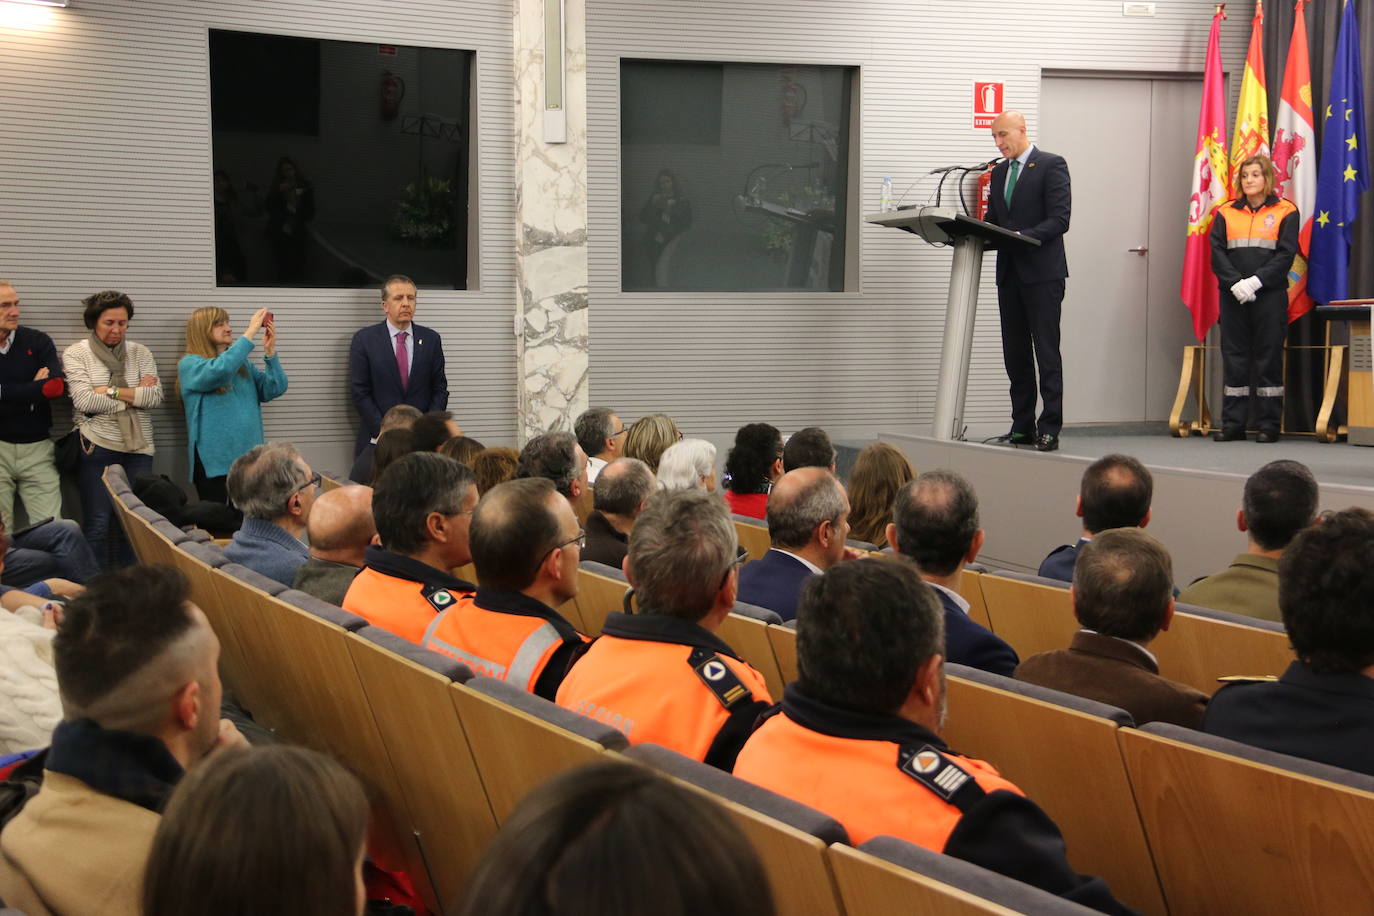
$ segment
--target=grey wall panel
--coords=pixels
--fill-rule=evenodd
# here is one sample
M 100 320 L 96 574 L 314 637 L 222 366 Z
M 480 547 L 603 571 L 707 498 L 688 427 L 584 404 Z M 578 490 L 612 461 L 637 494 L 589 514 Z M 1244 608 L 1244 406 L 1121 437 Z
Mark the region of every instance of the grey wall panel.
M 1007 104 L 1024 110 L 1036 141 L 1041 70 L 1198 72 L 1202 66 L 1213 4 L 1191 0 L 1161 0 L 1153 18 L 1125 18 L 1118 2 L 940 4 L 918 0 L 842 2 L 835 0 L 670 3 L 663 0 L 590 0 L 588 13 L 589 183 L 592 402 L 613 405 L 628 419 L 659 409 L 675 417 L 686 432 L 727 444 L 740 423 L 765 419 L 788 432 L 817 422 L 839 437 L 869 436 L 883 430 L 927 433 L 933 406 L 950 254 L 898 233 L 866 225 L 850 242 L 860 246 L 858 275 L 848 278 L 853 292 L 827 294 L 629 293 L 620 292 L 621 205 L 618 96 L 620 58 L 676 59 L 848 65 L 860 67 L 860 144 L 850 165 L 858 180 L 860 212 L 876 210 L 881 177 L 893 176 L 897 194 L 935 165 L 991 158 L 996 152 L 986 129 L 973 129 L 970 101 L 974 79 L 1005 80 Z M 990 255 L 984 274 L 965 414 L 972 424 L 1004 424 L 1009 413 Z M 1223 60 L 1238 74 L 1249 33 L 1249 18 L 1237 15 L 1223 25 Z M 1102 155 L 1109 158 L 1119 144 L 1148 142 L 1143 136 L 1102 136 Z M 934 183 L 923 181 L 906 195 L 906 203 L 924 202 Z M 1178 245 L 1182 246 L 1186 215 L 1180 211 Z M 1176 154 L 1192 160 L 1192 140 Z
M 0 17 L 0 111 L 0 276 L 12 279 L 23 298 L 23 322 L 47 331 L 61 348 L 85 335 L 78 299 L 102 288 L 122 288 L 138 307 L 130 337 L 151 346 L 169 390 L 183 346 L 184 321 L 195 307 L 221 305 L 241 328 L 254 308 L 270 306 L 279 318 L 282 362 L 292 381 L 287 395 L 263 409 L 268 437 L 294 440 L 321 469 L 347 471 L 355 422 L 346 389 L 346 353 L 352 331 L 381 318 L 375 291 L 218 288 L 214 287 L 207 34 L 212 27 L 362 42 L 474 49 L 475 163 L 479 178 L 472 206 L 482 217 L 478 258 L 469 266 L 481 287 L 462 291 L 422 290 L 418 319 L 445 336 L 452 405 L 468 433 L 493 444 L 515 440 L 514 294 L 512 40 L 510 4 L 493 0 L 415 0 L 400 7 L 376 0 L 179 0 L 82 0 L 66 10 L 43 11 L 47 24 L 16 25 L 16 15 Z M 159 469 L 184 473 L 185 430 L 179 402 L 170 399 L 155 416 Z M 378 56 L 375 77 L 395 65 Z M 377 176 L 359 176 L 359 185 L 370 186 Z

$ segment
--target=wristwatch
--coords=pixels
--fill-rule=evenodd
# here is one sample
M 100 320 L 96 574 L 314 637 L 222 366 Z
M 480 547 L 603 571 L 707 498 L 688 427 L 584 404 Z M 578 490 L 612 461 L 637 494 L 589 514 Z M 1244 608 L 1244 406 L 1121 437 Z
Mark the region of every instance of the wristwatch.
M 117 399 L 119 390 L 118 388 L 113 386 L 105 388 L 105 392 L 107 396 L 113 399 Z

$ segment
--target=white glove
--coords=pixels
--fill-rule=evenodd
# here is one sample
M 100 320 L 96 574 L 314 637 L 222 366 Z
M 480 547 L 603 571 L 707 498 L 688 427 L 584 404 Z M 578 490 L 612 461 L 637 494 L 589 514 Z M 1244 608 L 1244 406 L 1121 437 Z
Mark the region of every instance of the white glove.
M 1247 303 L 1255 300 L 1257 291 L 1261 288 L 1262 282 L 1258 277 L 1253 275 L 1234 284 L 1232 288 L 1233 293 L 1240 302 Z

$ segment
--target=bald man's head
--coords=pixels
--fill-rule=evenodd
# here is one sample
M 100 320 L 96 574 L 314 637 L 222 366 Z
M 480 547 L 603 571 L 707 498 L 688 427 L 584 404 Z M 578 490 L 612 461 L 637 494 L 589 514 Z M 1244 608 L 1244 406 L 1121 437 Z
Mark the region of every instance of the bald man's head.
M 830 522 L 832 526 L 840 526 L 850 507 L 843 486 L 827 469 L 818 467 L 802 467 L 784 474 L 773 487 L 767 503 L 767 519 L 772 545 L 781 548 L 795 550 L 805 547 L 817 536 L 817 528 L 824 522 Z
M 336 488 L 321 495 L 315 502 L 307 526 L 311 555 L 316 558 L 360 567 L 364 565 L 365 548 L 372 543 L 377 532 L 372 512 L 372 487 L 352 485 Z
M 1018 110 L 1007 110 L 997 117 L 991 125 L 991 133 L 1000 154 L 1005 158 L 1012 159 L 1019 157 L 1029 144 L 1024 116 Z

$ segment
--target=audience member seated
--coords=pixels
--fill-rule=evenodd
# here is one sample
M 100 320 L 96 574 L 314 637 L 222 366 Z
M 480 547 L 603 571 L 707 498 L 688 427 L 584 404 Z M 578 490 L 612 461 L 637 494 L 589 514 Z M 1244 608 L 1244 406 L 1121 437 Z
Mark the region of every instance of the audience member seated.
M 447 410 L 438 410 L 424 414 L 413 422 L 411 429 L 414 436 L 413 447 L 414 451 L 436 452 L 450 439 L 463 435 L 460 425 L 454 420 L 451 412 Z
M 737 432 L 734 444 L 728 453 L 725 466 L 726 488 L 725 499 L 732 513 L 753 518 L 765 519 L 769 491 L 783 472 L 783 444 L 781 435 L 775 427 L 765 423 L 743 425 Z
M 320 495 L 312 509 L 307 526 L 310 558 L 297 569 L 292 587 L 340 607 L 354 579 L 366 563 L 366 549 L 378 542 L 377 531 L 372 513 L 373 488 L 359 485 L 340 486 Z
M 603 407 L 593 407 L 580 414 L 574 424 L 574 431 L 579 444 L 588 458 L 588 481 L 594 484 L 600 471 L 610 462 L 621 456 L 627 431 L 623 422 L 611 409 Z
M 464 596 L 443 608 L 424 633 L 423 646 L 462 661 L 479 674 L 503 680 L 551 701 L 571 666 L 587 648 L 586 639 L 555 609 L 577 595 L 580 550 L 585 539 L 569 504 L 545 478 L 529 478 L 500 484 L 479 500 L 472 516 L 470 538 L 472 559 L 480 585 L 475 594 Z
M 664 451 L 660 459 L 657 476 L 659 486 L 667 491 L 695 487 L 714 493 L 718 487 L 715 466 L 717 451 L 715 446 L 707 440 L 691 438 L 679 441 Z
M 418 451 L 415 447 L 415 437 L 412 427 L 402 427 L 382 432 L 376 442 L 372 467 L 372 475 L 369 481 L 374 486 L 389 466 L 408 454 Z
M 527 916 L 538 913 L 660 914 L 667 916 L 698 914 L 742 914 L 774 916 L 768 877 L 747 838 L 719 806 L 641 765 L 607 761 L 591 763 L 563 772 L 527 795 L 507 818 L 469 881 L 459 916 Z
M 81 584 L 99 573 L 99 565 L 79 526 L 74 522 L 58 519 L 52 519 L 7 537 L 4 525 L 0 521 L 0 555 L 4 556 L 0 568 L 0 595 L 12 588 L 21 589 L 45 599 L 73 597 L 81 592 Z
M 655 476 L 643 462 L 633 458 L 617 458 L 608 463 L 593 486 L 593 509 L 586 522 L 587 542 L 580 558 L 620 568 L 627 552 L 629 535 L 640 512 L 657 487 Z
M 845 558 L 857 558 L 859 552 L 846 549 L 850 506 L 844 488 L 831 473 L 818 466 L 807 465 L 783 474 L 768 499 L 767 518 L 771 547 L 763 557 L 744 566 L 740 571 L 738 601 L 774 610 L 785 620 L 795 619 L 798 596 L 805 581 Z
M 417 644 L 422 642 L 427 629 L 440 613 L 464 595 L 476 591 L 476 586 L 453 575 L 450 570 L 470 563 L 469 527 L 478 499 L 473 473 L 464 465 L 432 452 L 417 452 L 403 457 L 384 471 L 373 492 L 372 511 L 380 544 L 366 548 L 364 569 L 355 577 L 341 605 L 373 624 Z
M 1174 613 L 1171 558 L 1161 544 L 1140 529 L 1124 528 L 1105 531 L 1083 545 L 1078 554 L 1070 595 L 1081 630 L 1075 634 L 1068 649 L 1040 653 L 1023 661 L 1014 672 L 1017 679 L 1119 707 L 1130 713 L 1137 725 L 1158 721 L 1200 729 L 1208 697 L 1197 689 L 1159 677 L 1157 660 L 1146 646 L 1163 630 L 1167 630 Z
M 625 571 L 639 605 L 637 614 L 609 613 L 601 635 L 567 677 L 557 696 L 558 704 L 622 730 L 631 743 L 652 742 L 728 771 L 759 714 L 773 704 L 762 675 L 742 659 L 715 633 L 735 604 L 737 588 L 736 532 L 724 505 L 717 497 L 697 489 L 656 493 L 639 517 L 631 535 Z
M 587 467 L 587 457 L 572 434 L 567 432 L 552 432 L 536 436 L 529 440 L 521 452 L 515 479 L 532 478 L 546 478 L 553 482 L 557 491 L 574 505 L 588 488 Z
M 1265 465 L 1246 480 L 1242 506 L 1237 512 L 1237 529 L 1247 535 L 1247 551 L 1237 556 L 1226 570 L 1197 580 L 1179 595 L 1181 602 L 1279 622 L 1279 561 L 1285 549 L 1298 532 L 1312 523 L 1318 507 L 1318 484 L 1308 468 L 1297 461 L 1279 460 Z
M 1083 532 L 1074 545 L 1062 545 L 1051 552 L 1039 566 L 1038 576 L 1072 582 L 1074 565 L 1078 551 L 1092 536 L 1104 530 L 1126 527 L 1146 527 L 1150 519 L 1153 483 L 1151 473 L 1136 458 L 1118 454 L 1109 454 L 1092 463 L 1082 476 L 1075 514 L 1083 520 Z
M 1076 875 L 1068 864 L 1061 834 L 1047 815 L 989 764 L 951 752 L 939 735 L 946 712 L 942 620 L 938 602 L 910 565 L 894 559 L 865 559 L 838 565 L 805 585 L 799 610 L 797 647 L 800 678 L 785 688 L 781 711 L 769 717 L 752 735 L 739 755 L 734 775 L 827 813 L 842 823 L 854 845 L 885 834 L 965 860 L 1105 912 L 1132 912 L 1116 902 L 1101 879 Z M 1072 753 L 1070 748 L 1046 748 L 1045 753 Z
M 234 461 L 228 477 L 228 490 L 231 501 L 245 515 L 243 523 L 223 552 L 228 559 L 288 586 L 292 583 L 297 569 L 309 559 L 308 547 L 303 540 L 312 507 L 318 495 L 321 475 L 314 473 L 293 445 L 286 443 L 269 443 L 254 447 Z
M 405 404 L 399 404 L 386 411 L 383 416 L 378 438 L 393 428 L 408 428 L 422 415 L 418 408 Z M 349 479 L 360 484 L 367 484 L 373 479 L 374 473 L 373 467 L 377 440 L 370 440 L 356 458 L 349 475 Z
M 974 562 L 986 538 L 979 525 L 977 497 L 968 481 L 954 471 L 936 470 L 921 475 L 900 490 L 894 503 L 894 519 L 886 529 L 885 540 L 896 552 L 914 561 L 922 579 L 933 587 L 944 611 L 945 657 L 948 661 L 1011 677 L 1020 659 L 1010 645 L 968 617 L 969 604 L 959 593 L 964 565 Z
M 29 751 L 49 745 L 53 730 L 63 718 L 52 654 L 52 641 L 55 634 L 57 609 L 52 605 L 36 600 L 26 605 L 20 604 L 11 612 L 7 602 L 25 593 L 13 591 L 5 595 L 6 607 L 0 611 L 0 757 Z M 0 821 L 8 803 L 3 801 L 0 805 Z
M 62 625 L 53 642 L 54 660 L 65 716 L 54 732 L 46 758 L 42 787 L 0 833 L 0 898 L 29 914 L 103 914 L 139 916 L 144 868 L 165 801 L 182 774 L 218 748 L 246 744 L 236 728 L 219 717 L 221 687 L 217 667 L 220 645 L 202 611 L 189 601 L 188 587 L 181 574 L 171 568 L 132 566 L 93 579 L 85 593 L 66 606 Z
M 364 906 L 362 867 L 369 812 L 367 796 L 357 778 L 324 754 L 302 748 L 279 745 L 228 751 L 215 755 L 188 775 L 173 793 L 153 839 L 142 894 L 144 916 L 236 916 L 240 914 L 311 914 L 315 916 L 361 916 Z
M 851 505 L 851 538 L 877 545 L 885 544 L 886 525 L 891 521 L 893 502 L 899 490 L 915 477 L 915 472 L 906 456 L 897 448 L 886 443 L 876 442 L 866 446 L 859 452 L 850 475 L 847 489 Z
M 1318 523 L 1297 534 L 1279 562 L 1279 602 L 1282 618 L 1297 658 L 1276 682 L 1240 683 L 1224 686 L 1213 696 L 1204 721 L 1204 731 L 1274 751 L 1374 775 L 1374 562 L 1374 514 L 1359 507 L 1321 516 Z
M 632 425 L 626 435 L 623 456 L 640 459 L 656 473 L 662 455 L 673 443 L 683 440 L 683 435 L 670 417 L 662 413 L 653 413 L 642 417 Z
M 804 467 L 819 467 L 834 473 L 836 469 L 836 452 L 828 435 L 821 427 L 808 427 L 797 431 L 787 439 L 783 453 L 784 472 Z
M 507 447 L 490 447 L 482 450 L 472 460 L 471 466 L 476 477 L 479 494 L 484 494 L 498 484 L 514 478 L 519 465 L 519 454 L 515 449 Z
M 443 443 L 438 452 L 471 467 L 474 459 L 485 447 L 481 442 L 470 437 L 460 435 L 452 437 Z

